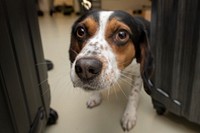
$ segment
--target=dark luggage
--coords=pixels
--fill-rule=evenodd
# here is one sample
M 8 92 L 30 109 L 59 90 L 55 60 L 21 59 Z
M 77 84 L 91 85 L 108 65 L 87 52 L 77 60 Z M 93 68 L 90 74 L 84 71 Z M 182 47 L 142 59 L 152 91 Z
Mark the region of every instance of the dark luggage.
M 153 46 L 155 65 L 155 69 L 153 81 L 155 87 L 152 93 L 152 97 L 154 106 L 158 114 L 163 114 L 167 110 L 179 116 L 184 117 L 190 121 L 200 124 L 200 15 L 199 17 L 200 9 L 200 0 L 191 0 L 193 1 L 183 0 L 178 1 L 176 0 L 153 0 L 152 3 L 152 20 L 151 24 L 152 28 L 151 33 L 151 43 Z
M 35 0 L 20 0 L 16 1 L 10 0 L 0 0 L 0 133 L 41 133 L 44 129 L 47 123 L 51 124 L 55 123 L 58 117 L 57 113 L 54 110 L 50 109 L 50 91 L 48 81 L 47 70 L 42 49 L 41 40 L 39 31 L 39 27 L 37 17 L 35 6 Z

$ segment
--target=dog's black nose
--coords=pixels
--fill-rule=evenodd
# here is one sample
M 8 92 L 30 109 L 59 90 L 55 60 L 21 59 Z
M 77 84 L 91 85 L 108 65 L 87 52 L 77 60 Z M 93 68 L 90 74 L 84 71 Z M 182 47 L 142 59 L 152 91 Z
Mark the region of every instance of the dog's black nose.
M 80 79 L 86 81 L 94 79 L 95 77 L 99 75 L 102 69 L 102 62 L 94 58 L 82 58 L 78 60 L 77 61 L 75 65 L 75 69 L 76 73 Z

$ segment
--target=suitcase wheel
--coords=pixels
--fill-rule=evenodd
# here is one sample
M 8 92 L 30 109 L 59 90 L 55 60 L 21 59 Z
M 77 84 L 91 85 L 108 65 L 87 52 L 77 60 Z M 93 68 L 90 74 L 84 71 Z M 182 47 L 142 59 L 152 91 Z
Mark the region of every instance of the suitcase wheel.
M 50 108 L 49 117 L 47 123 L 47 125 L 50 125 L 55 124 L 58 118 L 58 114 L 57 113 L 54 109 Z
M 152 99 L 153 106 L 156 111 L 158 115 L 163 115 L 166 111 L 166 107 L 161 103 L 154 99 Z
M 48 71 L 53 69 L 54 65 L 53 65 L 52 61 L 48 60 L 45 60 L 45 61 L 47 65 L 47 69 Z

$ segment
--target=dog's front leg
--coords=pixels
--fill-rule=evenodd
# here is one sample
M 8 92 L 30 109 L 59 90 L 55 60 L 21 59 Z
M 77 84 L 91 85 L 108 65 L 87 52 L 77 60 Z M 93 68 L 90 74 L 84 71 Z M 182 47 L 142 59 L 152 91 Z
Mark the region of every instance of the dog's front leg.
M 139 100 L 140 90 L 141 90 L 142 82 L 141 76 L 138 76 L 134 78 L 133 83 L 133 84 L 130 96 L 128 98 L 128 102 L 122 118 L 121 121 L 121 125 L 124 131 L 128 131 L 132 129 L 135 126 L 136 122 L 136 112 Z
M 101 103 L 102 99 L 102 94 L 100 92 L 96 91 L 97 92 L 93 92 L 86 104 L 88 108 L 92 108 L 97 106 Z

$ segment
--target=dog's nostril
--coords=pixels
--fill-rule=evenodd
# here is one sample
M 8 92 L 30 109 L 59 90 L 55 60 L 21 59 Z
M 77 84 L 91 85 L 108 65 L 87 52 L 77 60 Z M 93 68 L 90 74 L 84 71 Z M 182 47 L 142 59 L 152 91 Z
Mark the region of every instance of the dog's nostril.
M 78 60 L 77 61 L 75 67 L 75 69 L 76 73 L 81 80 L 90 80 L 94 78 L 99 75 L 102 69 L 102 62 L 94 58 L 82 58 Z
M 82 66 L 76 65 L 75 68 L 76 73 L 82 73 L 83 71 L 81 67 Z
M 88 71 L 89 73 L 93 74 L 97 74 L 101 71 L 98 71 L 101 69 L 95 68 L 89 68 Z

